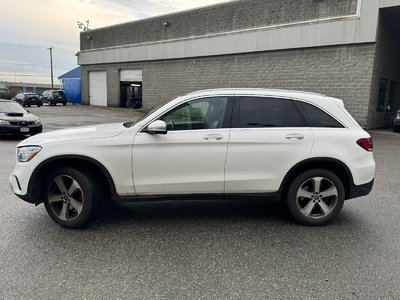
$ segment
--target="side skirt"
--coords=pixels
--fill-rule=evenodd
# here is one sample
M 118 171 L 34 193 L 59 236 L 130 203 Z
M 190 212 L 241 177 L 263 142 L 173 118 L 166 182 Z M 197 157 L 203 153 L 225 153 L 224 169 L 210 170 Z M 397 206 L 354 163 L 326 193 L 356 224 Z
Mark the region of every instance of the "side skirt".
M 274 193 L 264 193 L 232 194 L 188 194 L 166 195 L 136 195 L 120 196 L 116 196 L 112 197 L 112 201 L 119 203 L 133 202 L 156 201 L 170 201 L 205 200 L 256 200 L 275 201 L 280 201 L 281 197 L 281 192 L 276 192 Z

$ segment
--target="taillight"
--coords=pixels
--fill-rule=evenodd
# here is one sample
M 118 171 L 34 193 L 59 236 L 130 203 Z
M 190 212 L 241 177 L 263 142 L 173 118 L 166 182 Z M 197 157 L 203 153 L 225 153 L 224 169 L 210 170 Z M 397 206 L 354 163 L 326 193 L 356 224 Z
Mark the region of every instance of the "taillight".
M 373 150 L 373 142 L 372 138 L 363 138 L 358 140 L 357 139 L 357 144 L 361 147 L 367 151 L 372 152 Z

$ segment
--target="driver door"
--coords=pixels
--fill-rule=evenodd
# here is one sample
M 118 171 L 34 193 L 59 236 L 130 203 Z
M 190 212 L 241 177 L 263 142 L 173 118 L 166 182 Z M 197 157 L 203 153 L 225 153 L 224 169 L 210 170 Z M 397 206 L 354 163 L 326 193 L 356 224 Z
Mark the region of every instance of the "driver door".
M 196 99 L 185 102 L 167 112 L 158 119 L 164 121 L 167 125 L 167 134 L 150 134 L 142 131 L 135 136 L 132 155 L 134 187 L 138 195 L 175 194 L 211 194 L 224 192 L 224 170 L 230 131 L 231 101 L 230 97 L 213 97 Z

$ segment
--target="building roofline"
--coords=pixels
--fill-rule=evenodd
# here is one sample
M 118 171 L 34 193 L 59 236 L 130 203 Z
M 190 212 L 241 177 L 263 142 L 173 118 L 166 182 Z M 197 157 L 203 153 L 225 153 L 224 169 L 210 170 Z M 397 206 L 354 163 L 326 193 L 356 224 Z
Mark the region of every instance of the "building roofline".
M 112 25 L 105 26 L 80 32 L 81 35 L 106 29 L 109 29 L 135 23 L 140 23 L 145 22 L 151 20 L 155 20 L 181 14 L 190 12 L 194 12 L 200 10 L 206 9 L 212 7 L 217 7 L 232 4 L 236 2 L 239 2 L 241 0 L 226 0 L 226 1 L 219 3 L 214 4 L 210 4 L 198 7 L 180 10 L 179 11 L 162 14 L 154 16 L 147 17 L 131 21 L 124 22 Z

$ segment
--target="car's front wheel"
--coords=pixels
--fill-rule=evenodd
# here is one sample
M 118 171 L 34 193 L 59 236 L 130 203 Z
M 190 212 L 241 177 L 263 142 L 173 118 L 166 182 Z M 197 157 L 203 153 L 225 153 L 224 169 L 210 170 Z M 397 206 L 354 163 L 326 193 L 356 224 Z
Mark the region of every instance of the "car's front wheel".
M 288 190 L 287 197 L 287 203 L 289 211 L 294 218 L 300 223 L 306 225 L 323 225 L 333 220 L 340 212 L 344 203 L 345 193 L 343 184 L 339 177 L 330 171 L 322 169 L 313 169 L 300 174 L 296 177 L 291 184 Z
M 85 225 L 96 216 L 102 203 L 103 194 L 100 186 L 97 185 L 93 175 L 83 170 L 68 167 L 64 167 L 52 172 L 47 178 L 44 185 L 44 204 L 47 211 L 51 218 L 60 225 L 70 228 L 78 228 Z

